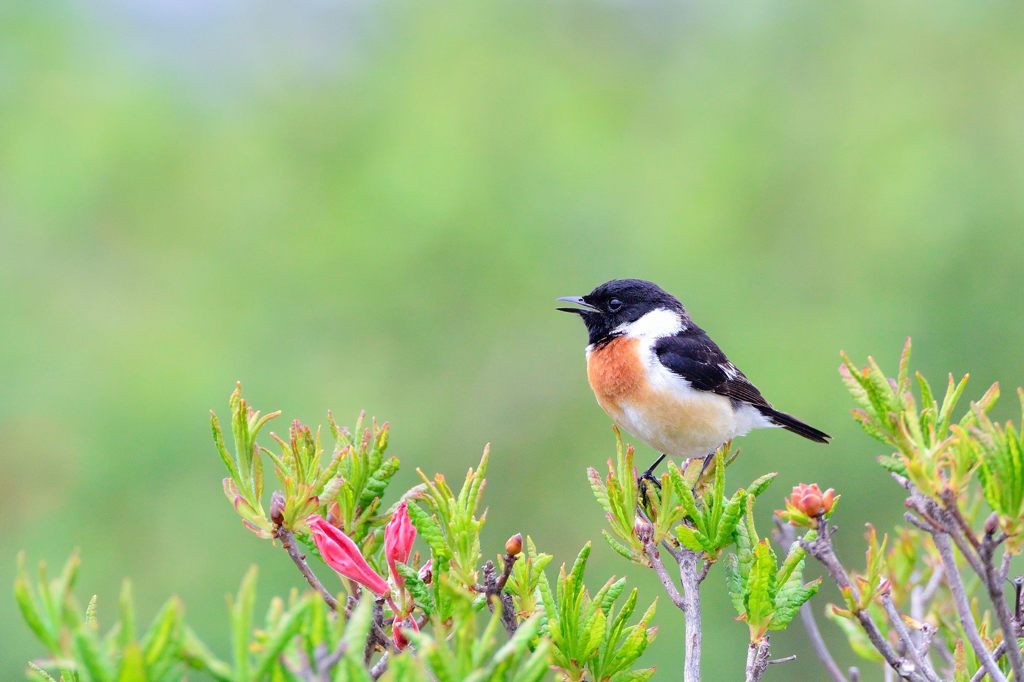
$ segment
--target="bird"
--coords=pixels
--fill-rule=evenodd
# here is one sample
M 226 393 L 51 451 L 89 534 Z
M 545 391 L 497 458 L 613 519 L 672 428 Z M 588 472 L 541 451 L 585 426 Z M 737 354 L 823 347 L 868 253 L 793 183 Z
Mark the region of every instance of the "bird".
M 584 296 L 561 296 L 556 300 L 574 305 L 556 309 L 580 316 L 588 331 L 586 354 L 588 380 L 599 405 L 617 425 L 657 450 L 661 455 L 641 477 L 657 483 L 651 472 L 668 456 L 686 460 L 703 457 L 705 469 L 718 448 L 730 440 L 759 428 L 780 427 L 817 443 L 829 443 L 830 435 L 787 413 L 777 410 L 692 318 L 682 303 L 655 283 L 639 279 L 616 279 L 603 283 Z

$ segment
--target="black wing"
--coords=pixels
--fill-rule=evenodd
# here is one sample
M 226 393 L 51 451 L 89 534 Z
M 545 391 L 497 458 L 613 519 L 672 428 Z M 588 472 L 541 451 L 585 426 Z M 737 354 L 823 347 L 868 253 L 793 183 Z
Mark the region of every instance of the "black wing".
M 747 403 L 759 408 L 771 409 L 770 405 L 757 389 L 740 370 L 735 367 L 721 350 L 702 330 L 691 328 L 680 334 L 659 339 L 654 348 L 656 355 L 665 367 L 686 380 L 695 388 L 725 396 L 735 401 Z
M 815 442 L 828 443 L 830 436 L 790 415 L 774 409 L 742 372 L 732 364 L 721 350 L 700 328 L 692 327 L 674 336 L 661 338 L 654 346 L 654 350 L 661 364 L 674 373 L 688 381 L 695 389 L 712 392 L 729 398 L 734 401 L 752 405 L 773 423 Z

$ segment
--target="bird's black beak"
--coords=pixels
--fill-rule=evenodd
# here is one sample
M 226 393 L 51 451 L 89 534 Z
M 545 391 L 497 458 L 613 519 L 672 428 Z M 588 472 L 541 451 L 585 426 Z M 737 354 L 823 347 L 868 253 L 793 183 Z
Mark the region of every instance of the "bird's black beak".
M 582 315 L 591 312 L 601 312 L 598 308 L 586 302 L 583 297 L 575 296 L 558 297 L 556 300 L 571 303 L 580 307 L 559 307 L 557 310 L 570 313 L 574 313 Z

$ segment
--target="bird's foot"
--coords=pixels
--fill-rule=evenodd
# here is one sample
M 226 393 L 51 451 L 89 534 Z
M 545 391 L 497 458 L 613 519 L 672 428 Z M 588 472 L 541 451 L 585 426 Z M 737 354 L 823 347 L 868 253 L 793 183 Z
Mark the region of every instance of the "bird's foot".
M 654 463 L 637 478 L 637 482 L 642 500 L 647 500 L 647 483 L 650 482 L 659 492 L 662 486 L 658 478 L 654 475 L 654 471 L 666 457 L 663 453 Z

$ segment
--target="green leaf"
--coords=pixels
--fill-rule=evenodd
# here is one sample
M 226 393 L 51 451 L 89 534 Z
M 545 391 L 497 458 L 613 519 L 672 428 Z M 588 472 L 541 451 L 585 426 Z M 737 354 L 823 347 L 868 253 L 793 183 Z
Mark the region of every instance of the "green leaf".
M 117 678 L 117 682 L 148 682 L 142 649 L 138 644 L 132 642 L 125 647 L 123 651 L 120 667 Z
M 798 612 L 801 606 L 817 592 L 821 584 L 820 578 L 808 584 L 785 592 L 785 598 L 778 603 L 769 627 L 773 630 L 781 630 L 786 628 Z M 780 591 L 780 596 L 784 595 Z
M 142 638 L 141 645 L 144 655 L 144 660 L 151 677 L 156 677 L 154 672 L 167 668 L 178 655 L 179 645 L 181 609 L 179 599 L 172 597 L 164 605 L 155 617 L 149 628 Z
M 368 590 L 364 590 L 360 600 L 353 610 L 348 619 L 342 640 L 346 645 L 349 656 L 354 656 L 361 661 L 363 648 L 369 634 L 372 622 L 373 596 Z
M 759 477 L 754 480 L 747 489 L 748 494 L 754 497 L 757 497 L 765 491 L 778 475 L 778 472 L 772 472 Z
M 602 534 L 609 545 L 614 551 L 628 560 L 633 561 L 637 560 L 632 551 L 627 547 L 611 536 L 611 535 L 606 529 L 602 529 Z
M 135 640 L 135 617 L 134 602 L 131 582 L 125 578 L 122 583 L 122 587 L 119 599 L 120 617 L 120 621 L 119 642 L 123 648 Z
M 433 594 L 430 588 L 420 580 L 417 570 L 403 563 L 399 562 L 395 564 L 398 572 L 402 577 L 405 583 L 406 588 L 412 596 L 415 604 L 423 610 L 425 616 L 430 617 L 434 610 L 434 599 Z
M 399 469 L 399 459 L 391 457 L 382 464 L 370 477 L 367 481 L 360 496 L 358 503 L 359 507 L 364 508 L 370 504 L 374 498 L 382 498 L 390 480 Z
M 747 621 L 752 633 L 768 627 L 775 606 L 774 601 L 776 570 L 776 561 L 767 540 L 761 540 L 754 549 L 754 559 L 748 581 L 748 592 L 746 609 Z
M 545 639 L 541 639 L 533 652 L 526 661 L 525 663 L 520 666 L 511 682 L 540 682 L 548 675 L 551 655 L 551 644 L 549 640 Z
M 61 649 L 57 634 L 59 624 L 49 625 L 36 602 L 30 577 L 27 570 L 25 553 L 21 552 L 17 555 L 18 571 L 14 586 L 14 596 L 19 608 L 26 623 L 39 640 L 53 653 L 60 653 Z
M 80 627 L 74 632 L 73 639 L 75 652 L 84 670 L 88 675 L 91 682 L 111 682 L 114 678 L 111 664 L 104 655 L 93 631 L 85 627 Z
M 435 557 L 441 557 L 450 558 L 451 554 L 442 531 L 434 517 L 410 501 L 407 507 L 410 518 L 418 533 L 428 544 Z
M 741 488 L 732 497 L 725 506 L 719 522 L 716 536 L 712 544 L 714 550 L 720 549 L 731 543 L 736 527 L 744 512 L 747 493 Z
M 676 537 L 684 547 L 693 551 L 705 551 L 704 541 L 706 538 L 696 530 L 682 523 L 675 527 Z
M 33 674 L 42 682 L 59 682 L 44 669 L 37 664 L 29 660 L 27 664 L 28 668 L 27 672 L 30 679 Z
M 263 645 L 263 650 L 255 665 L 253 676 L 257 679 L 268 673 L 280 655 L 296 635 L 303 624 L 309 608 L 309 596 L 288 610 L 277 624 L 273 631 L 269 633 Z
M 251 566 L 244 575 L 237 594 L 234 600 L 230 601 L 232 642 L 232 647 L 236 676 L 242 679 L 250 678 L 249 667 L 250 663 L 248 654 L 257 576 L 258 572 L 256 566 Z
M 572 592 L 579 592 L 582 588 L 582 578 L 591 550 L 591 543 L 587 542 L 580 551 L 573 565 L 566 582 L 566 588 Z
M 230 475 L 236 482 L 240 481 L 240 476 L 234 459 L 225 446 L 222 430 L 217 416 L 215 412 L 211 410 L 211 429 L 214 442 L 218 452 Z
M 691 488 L 686 482 L 678 468 L 674 463 L 670 462 L 668 467 L 670 479 L 675 493 L 679 498 L 684 510 L 689 518 L 693 521 L 697 529 L 706 536 L 708 535 L 706 523 L 703 513 L 699 510 Z
M 726 558 L 725 569 L 725 575 L 727 590 L 730 600 L 739 616 L 745 615 L 746 611 L 745 605 L 746 599 L 746 580 L 744 575 L 740 571 L 738 564 L 738 560 L 736 554 L 731 554 Z
M 194 669 L 208 673 L 212 677 L 220 682 L 231 682 L 233 678 L 230 666 L 217 658 L 207 646 L 203 643 L 192 629 L 186 626 L 183 631 L 180 654 L 185 664 Z

